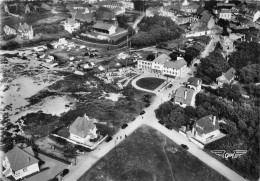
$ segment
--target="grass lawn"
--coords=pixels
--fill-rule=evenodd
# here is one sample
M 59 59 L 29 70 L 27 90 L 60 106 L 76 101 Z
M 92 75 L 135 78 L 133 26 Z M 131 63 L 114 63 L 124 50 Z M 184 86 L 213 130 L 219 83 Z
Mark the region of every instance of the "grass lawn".
M 166 81 L 163 79 L 156 78 L 150 77 L 147 78 L 144 78 L 140 79 L 136 82 L 137 86 L 138 86 L 145 89 L 152 90 L 152 91 L 156 89 L 158 87 L 164 82 Z
M 181 181 L 209 181 L 207 180 L 216 181 L 221 181 L 228 180 L 207 166 L 199 160 L 181 148 L 172 141 L 168 139 L 161 133 L 146 126 L 144 126 L 136 131 L 117 147 L 106 156 L 99 161 L 96 165 L 82 176 L 78 181 L 93 180 L 91 181 L 115 180 L 113 181 L 121 180 L 128 181 L 126 180 L 143 181 L 157 180 L 164 181 L 172 180 Z

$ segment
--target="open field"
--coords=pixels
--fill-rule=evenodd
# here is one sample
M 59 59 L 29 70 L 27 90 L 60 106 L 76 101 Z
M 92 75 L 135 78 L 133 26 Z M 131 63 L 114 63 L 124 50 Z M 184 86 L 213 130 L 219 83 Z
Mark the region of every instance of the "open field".
M 136 82 L 137 86 L 138 86 L 145 89 L 152 90 L 152 91 L 156 89 L 158 87 L 164 82 L 166 81 L 163 79 L 156 78 L 150 77 L 148 78 L 144 78 L 140 79 Z
M 79 181 L 91 180 L 93 181 L 100 180 L 98 181 L 112 180 L 116 181 L 123 180 L 125 181 L 130 180 L 141 181 L 160 180 L 165 181 L 169 180 L 184 181 L 226 181 L 225 178 L 204 164 L 171 141 L 166 138 L 163 134 L 145 126 L 137 130 L 122 143 L 101 160 L 91 169 L 82 176 Z
M 58 14 L 60 15 L 56 15 L 41 19 L 33 23 L 33 25 L 49 24 L 52 24 L 60 22 L 68 18 L 70 16 L 67 14 Z

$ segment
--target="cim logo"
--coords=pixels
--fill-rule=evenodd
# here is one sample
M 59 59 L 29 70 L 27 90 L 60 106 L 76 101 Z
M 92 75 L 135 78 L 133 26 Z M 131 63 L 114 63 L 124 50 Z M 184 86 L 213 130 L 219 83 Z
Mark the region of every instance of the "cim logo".
M 228 152 L 225 150 L 212 150 L 211 152 L 217 155 L 222 157 L 223 158 L 228 159 L 230 156 L 232 159 L 237 158 L 247 153 L 247 150 L 234 150 L 232 154 L 232 152 Z

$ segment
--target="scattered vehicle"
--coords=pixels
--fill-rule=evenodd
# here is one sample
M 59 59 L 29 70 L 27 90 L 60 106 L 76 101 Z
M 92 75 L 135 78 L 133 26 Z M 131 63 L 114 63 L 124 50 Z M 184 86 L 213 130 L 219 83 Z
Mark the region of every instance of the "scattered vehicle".
M 145 94 L 147 95 L 142 96 L 146 98 L 151 98 L 151 95 Z
M 85 154 L 84 150 L 76 150 L 76 153 L 81 154 Z
M 174 85 L 171 84 L 169 84 L 168 88 L 170 88 Z
M 166 128 L 170 130 L 172 130 L 172 127 L 170 125 L 166 125 Z
M 129 125 L 127 124 L 123 124 L 121 128 L 124 129 Z
M 164 122 L 162 121 L 158 121 L 159 124 L 164 125 Z
M 147 107 L 151 106 L 150 105 L 150 103 L 148 103 L 144 106 Z
M 183 144 L 180 145 L 180 146 L 185 149 L 188 150 L 189 149 L 187 145 Z
M 106 142 L 108 142 L 112 140 L 113 139 L 110 135 L 106 140 Z
M 141 115 L 145 114 L 145 111 L 141 111 L 140 114 Z

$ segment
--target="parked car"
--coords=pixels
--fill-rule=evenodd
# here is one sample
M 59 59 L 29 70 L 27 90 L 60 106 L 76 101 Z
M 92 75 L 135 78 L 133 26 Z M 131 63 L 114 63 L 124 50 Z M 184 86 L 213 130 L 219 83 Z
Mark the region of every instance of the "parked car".
M 170 83 L 168 87 L 170 88 L 174 85 L 171 84 Z
M 64 177 L 66 175 L 70 172 L 69 171 L 68 169 L 65 169 L 61 172 L 60 176 Z
M 170 125 L 166 125 L 166 128 L 170 130 L 172 130 L 172 127 Z
M 159 124 L 163 125 L 165 123 L 162 121 L 158 121 Z
M 76 153 L 81 154 L 85 154 L 84 150 L 76 150 Z
M 183 144 L 180 145 L 180 146 L 185 149 L 188 150 L 189 149 L 187 145 Z
M 145 111 L 141 111 L 140 114 L 141 115 L 145 114 Z
M 145 106 L 145 107 L 149 107 L 150 105 L 150 103 L 146 103 Z
M 151 98 L 151 95 L 145 94 L 147 95 L 142 96 L 146 98 Z
M 127 124 L 123 124 L 122 127 L 122 129 L 124 129 L 129 125 Z
M 106 142 L 108 142 L 112 140 L 113 139 L 110 135 L 106 140 Z
M 173 102 L 174 100 L 174 98 L 172 98 L 169 100 Z

